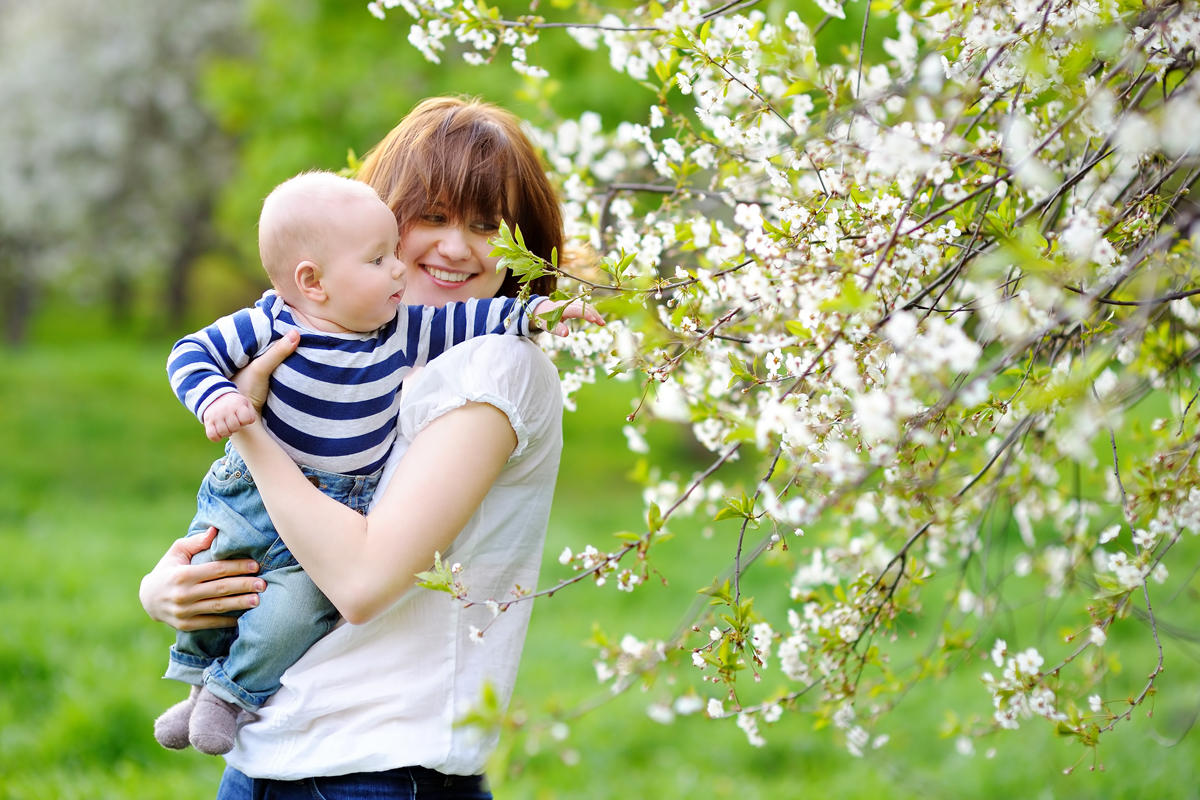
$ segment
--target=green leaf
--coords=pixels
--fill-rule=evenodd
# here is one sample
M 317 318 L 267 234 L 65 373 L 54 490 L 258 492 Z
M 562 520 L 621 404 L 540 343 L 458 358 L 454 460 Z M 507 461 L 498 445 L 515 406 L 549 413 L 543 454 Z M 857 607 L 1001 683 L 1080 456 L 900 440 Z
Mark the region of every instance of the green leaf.
M 454 722 L 454 727 L 478 727 L 486 729 L 497 729 L 503 724 L 504 711 L 494 687 L 491 681 L 485 680 L 481 687 L 479 701 L 467 709 L 465 714 Z
M 455 595 L 453 575 L 450 570 L 442 561 L 439 552 L 435 552 L 433 570 L 419 573 L 414 576 L 418 579 L 417 586 L 434 591 L 440 591 Z
M 714 599 L 714 604 L 726 602 L 730 599 L 730 583 L 728 579 L 722 584 L 718 584 L 715 579 L 712 586 L 700 589 L 697 593 L 715 598 Z
M 565 311 L 569 303 L 564 302 L 563 304 L 549 311 L 536 315 L 545 322 L 544 326 L 547 330 L 552 329 L 560 322 Z
M 802 78 L 790 84 L 783 96 L 789 97 L 815 88 L 815 84 L 809 80 Z
M 1065 721 L 1059 721 L 1054 730 L 1054 736 L 1061 738 L 1074 737 L 1078 737 L 1082 734 L 1072 728 Z
M 664 522 L 662 516 L 661 511 L 657 503 L 651 502 L 648 512 L 648 523 L 650 532 L 654 533 L 658 531 L 662 528 Z
M 841 288 L 837 296 L 821 303 L 821 311 L 831 311 L 845 313 L 852 313 L 862 310 L 867 304 L 868 297 L 859 289 L 856 281 L 851 277 L 842 283 Z
M 743 380 L 757 383 L 757 379 L 744 362 L 732 353 L 728 353 L 728 360 L 734 375 L 729 384 L 730 387 Z
M 489 255 L 498 258 L 497 271 L 502 271 L 506 269 L 519 278 L 521 284 L 526 284 L 536 279 L 553 273 L 546 262 L 529 251 L 525 244 L 519 226 L 511 230 L 506 221 L 502 220 L 497 235 L 491 241 L 493 248 Z
M 811 338 L 811 332 L 796 320 L 789 320 L 785 322 L 785 329 L 793 335 L 803 339 Z
M 346 166 L 338 171 L 338 174 L 344 177 L 354 178 L 362 166 L 363 160 L 357 157 L 355 150 L 350 147 L 347 152 L 347 162 Z

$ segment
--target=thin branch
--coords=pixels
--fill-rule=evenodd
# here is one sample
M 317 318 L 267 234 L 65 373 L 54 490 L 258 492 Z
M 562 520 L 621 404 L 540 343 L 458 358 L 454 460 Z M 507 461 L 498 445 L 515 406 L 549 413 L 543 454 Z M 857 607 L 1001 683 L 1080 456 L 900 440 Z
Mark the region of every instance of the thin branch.
M 1132 307 L 1159 305 L 1199 294 L 1200 289 L 1189 290 L 1176 292 L 1142 301 L 1123 301 L 1113 300 L 1101 297 L 1093 298 L 1094 302 L 1104 305 Z M 1082 295 L 1086 294 L 1084 290 L 1071 286 L 1064 286 L 1063 288 L 1073 293 Z
M 735 557 L 734 582 L 735 596 L 734 594 L 735 606 L 740 602 L 740 577 L 742 573 L 741 562 L 741 556 L 746 529 L 750 521 L 750 517 L 746 516 L 743 520 L 739 534 Z M 773 459 L 763 479 L 759 484 L 751 501 L 751 509 L 754 509 L 763 490 L 773 475 L 783 451 L 782 442 L 777 448 Z

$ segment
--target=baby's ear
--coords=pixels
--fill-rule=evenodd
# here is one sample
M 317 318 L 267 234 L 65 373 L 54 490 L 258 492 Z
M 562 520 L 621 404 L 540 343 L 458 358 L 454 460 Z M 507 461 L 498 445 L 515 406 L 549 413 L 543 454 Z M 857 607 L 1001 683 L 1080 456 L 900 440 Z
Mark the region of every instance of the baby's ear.
M 327 295 L 322 285 L 322 272 L 320 266 L 310 261 L 303 261 L 298 264 L 294 271 L 294 278 L 297 288 L 303 297 L 313 302 L 323 302 L 327 299 Z

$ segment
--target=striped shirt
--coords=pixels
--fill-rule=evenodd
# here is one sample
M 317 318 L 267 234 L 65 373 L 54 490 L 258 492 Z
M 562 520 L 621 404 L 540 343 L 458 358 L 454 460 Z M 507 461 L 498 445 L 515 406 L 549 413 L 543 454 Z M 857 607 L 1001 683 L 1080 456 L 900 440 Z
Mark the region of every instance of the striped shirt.
M 330 472 L 352 475 L 371 474 L 383 465 L 395 440 L 401 381 L 411 370 L 469 338 L 494 332 L 528 336 L 530 310 L 545 298 L 533 296 L 525 306 L 510 298 L 472 299 L 440 308 L 401 305 L 393 321 L 371 333 L 325 333 L 302 326 L 294 319 L 291 308 L 273 291 L 267 291 L 253 308 L 240 310 L 175 343 L 166 366 L 174 393 L 201 421 L 208 406 L 221 395 L 238 391 L 229 378 L 291 329 L 300 333 L 299 347 L 271 375 L 269 395 L 260 420 L 296 463 Z

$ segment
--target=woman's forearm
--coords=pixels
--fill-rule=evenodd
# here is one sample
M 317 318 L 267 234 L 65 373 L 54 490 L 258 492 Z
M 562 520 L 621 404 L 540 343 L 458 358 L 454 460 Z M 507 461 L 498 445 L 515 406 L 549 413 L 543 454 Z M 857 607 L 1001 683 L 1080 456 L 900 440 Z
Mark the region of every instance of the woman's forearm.
M 506 416 L 491 405 L 470 403 L 439 418 L 422 431 L 406 452 L 376 508 L 367 518 L 322 494 L 312 485 L 261 425 L 250 425 L 232 438 L 251 473 L 273 523 L 297 560 L 344 617 L 353 624 L 365 622 L 385 610 L 413 585 L 416 573 L 430 568 L 434 551 L 445 551 L 479 506 L 516 445 L 516 437 Z
M 324 495 L 311 485 L 296 465 L 269 435 L 261 424 L 255 424 L 234 435 L 232 441 L 248 467 L 273 523 L 284 541 L 312 578 L 344 616 L 350 619 L 340 587 L 349 584 L 350 572 L 355 564 L 362 563 L 367 534 L 367 518 Z M 331 535 L 324 537 L 310 537 L 303 535 L 310 529 L 314 531 L 329 531 Z M 329 552 L 335 542 L 339 552 L 335 555 Z

